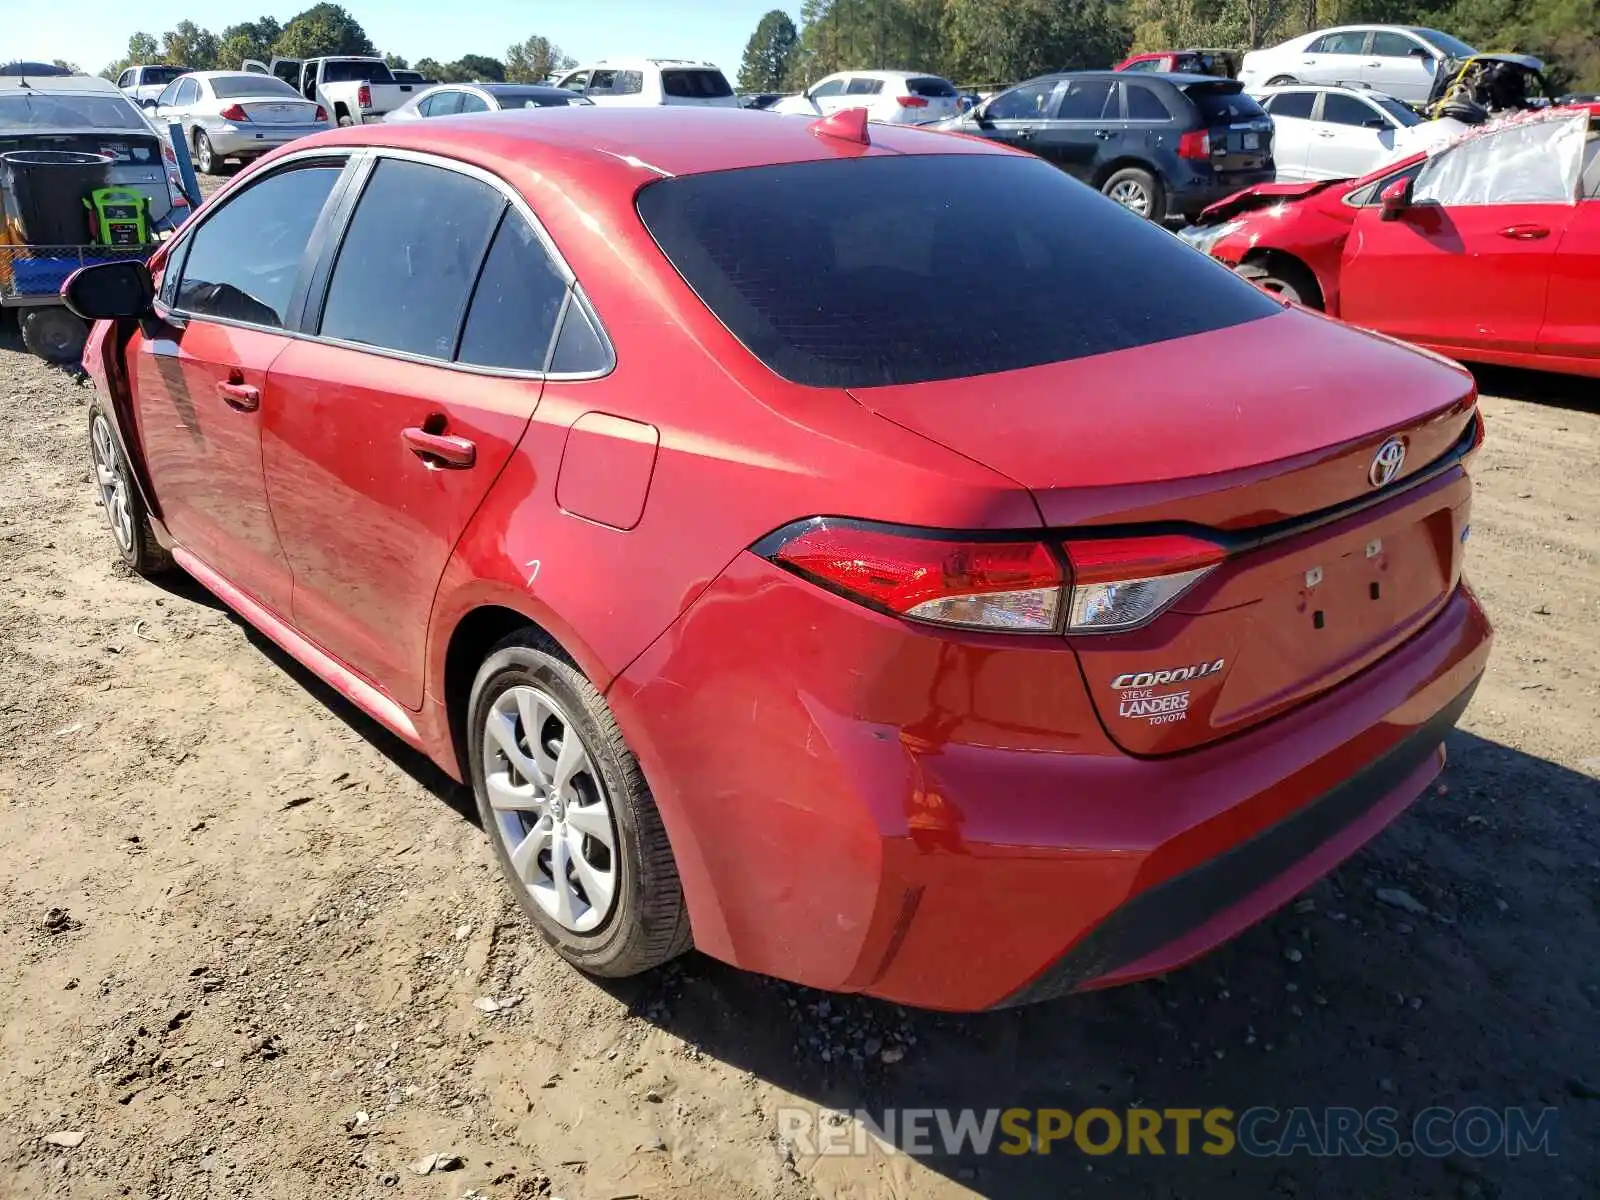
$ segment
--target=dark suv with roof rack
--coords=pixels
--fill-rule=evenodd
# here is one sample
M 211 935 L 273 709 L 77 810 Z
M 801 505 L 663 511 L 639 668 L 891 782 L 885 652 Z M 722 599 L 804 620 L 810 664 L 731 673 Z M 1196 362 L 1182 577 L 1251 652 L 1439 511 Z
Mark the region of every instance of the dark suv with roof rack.
M 1149 219 L 1161 221 L 1172 215 L 1188 218 L 1239 189 L 1274 180 L 1271 119 L 1235 80 L 1184 74 L 1141 74 L 1134 78 L 1112 71 L 1057 73 L 1036 78 L 1000 94 L 966 114 L 939 124 L 936 128 L 976 135 L 1032 151 Z

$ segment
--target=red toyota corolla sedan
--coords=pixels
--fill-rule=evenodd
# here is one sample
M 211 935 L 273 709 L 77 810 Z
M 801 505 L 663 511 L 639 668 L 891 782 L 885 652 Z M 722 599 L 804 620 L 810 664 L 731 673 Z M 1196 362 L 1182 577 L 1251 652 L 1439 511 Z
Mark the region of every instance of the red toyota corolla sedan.
M 803 983 L 949 1009 L 988 1008 L 1146 977 L 1189 960 L 1286 901 L 1394 818 L 1441 770 L 1443 741 L 1484 671 L 1491 631 L 1461 572 L 1471 490 L 1466 468 L 1482 436 L 1471 377 L 1439 359 L 1287 306 L 1034 157 L 935 132 L 721 110 L 573 109 L 338 130 L 272 153 L 213 198 L 151 264 L 87 268 L 68 283 L 69 299 L 98 323 L 85 361 L 99 387 L 90 427 L 97 482 L 124 559 L 142 573 L 176 562 L 292 655 L 475 791 L 483 822 L 519 903 L 561 955 L 596 975 L 638 973 L 688 949 Z
M 1476 130 L 1455 144 L 1386 165 L 1362 178 L 1264 185 L 1244 191 L 1208 209 L 1182 237 L 1283 297 L 1467 361 L 1600 377 L 1600 130 L 1594 128 L 1600 105 L 1537 112 Z

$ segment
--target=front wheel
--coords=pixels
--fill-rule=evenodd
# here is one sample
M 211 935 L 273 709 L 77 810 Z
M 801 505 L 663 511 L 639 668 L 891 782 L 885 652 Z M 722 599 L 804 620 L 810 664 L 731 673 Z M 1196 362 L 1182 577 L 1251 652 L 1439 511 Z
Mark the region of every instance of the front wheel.
M 1115 172 L 1104 181 L 1101 190 L 1109 198 L 1141 216 L 1159 223 L 1164 220 L 1166 213 L 1166 199 L 1160 182 L 1149 171 L 1130 167 Z
M 685 952 L 692 944 L 687 914 L 671 848 L 645 780 L 604 699 L 546 636 L 526 629 L 502 641 L 479 670 L 469 701 L 467 731 L 471 778 L 481 820 L 519 906 L 553 948 L 575 966 L 596 976 L 619 977 L 641 973 Z
M 1319 310 L 1323 307 L 1321 293 L 1315 278 L 1310 271 L 1294 262 L 1280 258 L 1269 262 L 1248 262 L 1240 264 L 1236 269 L 1237 275 L 1254 283 L 1263 290 L 1293 303 Z

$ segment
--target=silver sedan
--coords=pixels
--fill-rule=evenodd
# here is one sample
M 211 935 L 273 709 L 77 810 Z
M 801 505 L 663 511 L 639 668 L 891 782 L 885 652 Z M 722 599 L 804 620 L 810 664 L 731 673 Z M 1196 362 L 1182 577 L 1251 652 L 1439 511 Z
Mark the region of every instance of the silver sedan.
M 385 117 L 386 122 L 400 122 L 467 113 L 575 106 L 592 106 L 593 102 L 569 90 L 544 85 L 497 83 L 456 83 L 438 85 L 418 94 Z
M 204 71 L 187 74 L 170 83 L 150 109 L 157 125 L 180 122 L 198 170 L 206 174 L 222 174 L 226 158 L 248 161 L 293 140 L 334 127 L 323 107 L 305 99 L 290 85 L 274 77 L 251 72 Z

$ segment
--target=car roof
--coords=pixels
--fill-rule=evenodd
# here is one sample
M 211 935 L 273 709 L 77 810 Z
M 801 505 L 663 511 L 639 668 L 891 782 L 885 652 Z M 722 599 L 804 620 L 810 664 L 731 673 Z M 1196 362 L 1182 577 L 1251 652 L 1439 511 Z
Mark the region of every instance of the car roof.
M 917 78 L 943 78 L 932 72 L 924 72 L 901 70 L 855 69 L 844 69 L 830 73 L 829 77 L 844 75 L 892 80 L 897 80 Z
M 1018 153 L 985 140 L 908 127 L 874 123 L 869 130 L 870 146 L 813 132 L 814 118 L 727 107 L 648 106 L 642 107 L 588 105 L 571 108 L 558 123 L 526 111 L 352 127 L 315 135 L 292 143 L 292 150 L 335 145 L 378 146 L 428 152 L 475 163 L 509 179 L 524 175 L 536 161 L 538 174 L 550 180 L 568 180 L 579 190 L 604 187 L 603 178 L 629 179 L 629 194 L 650 179 L 836 158 L 918 153 L 956 155 Z
M 627 69 L 653 67 L 660 68 L 684 67 L 688 68 L 721 69 L 709 61 L 672 58 L 656 58 L 639 56 L 601 59 L 557 73 L 563 75 L 576 71 L 600 69 Z
M 276 80 L 283 83 L 275 76 L 267 75 L 257 71 L 233 70 L 204 70 L 186 72 L 186 75 L 201 79 L 209 79 L 235 77 L 246 77 L 259 80 Z
M 127 100 L 124 95 L 114 82 L 97 76 L 72 75 L 68 76 L 0 76 L 0 91 L 27 91 L 56 94 L 98 94 L 115 96 Z
M 1376 100 L 1393 100 L 1397 103 L 1401 103 L 1388 93 L 1374 89 L 1340 84 L 1292 83 L 1261 88 L 1257 94 L 1263 96 L 1292 92 L 1320 92 L 1341 94 Z

